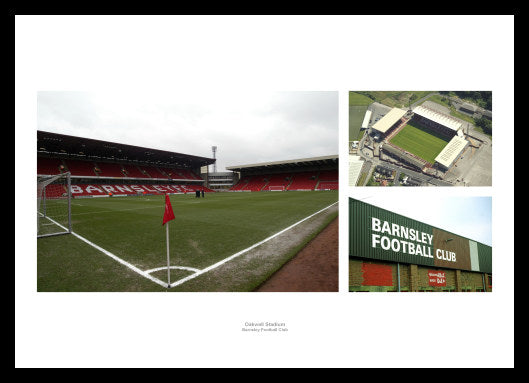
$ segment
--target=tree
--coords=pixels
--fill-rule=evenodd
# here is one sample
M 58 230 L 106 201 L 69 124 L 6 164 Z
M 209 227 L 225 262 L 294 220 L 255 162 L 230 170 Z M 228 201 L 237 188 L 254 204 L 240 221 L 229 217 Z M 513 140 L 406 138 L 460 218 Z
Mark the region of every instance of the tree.
M 481 118 L 475 120 L 476 126 L 480 127 L 486 133 L 492 135 L 492 121 L 489 120 L 485 118 L 481 117 Z

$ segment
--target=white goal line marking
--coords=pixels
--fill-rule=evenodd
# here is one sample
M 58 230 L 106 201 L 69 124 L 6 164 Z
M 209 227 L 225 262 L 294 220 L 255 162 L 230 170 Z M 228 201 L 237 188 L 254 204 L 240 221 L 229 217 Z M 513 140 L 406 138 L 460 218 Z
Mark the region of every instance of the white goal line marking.
M 168 288 L 168 283 L 160 280 L 141 270 L 135 266 L 127 262 L 106 250 L 95 244 L 87 239 L 72 231 L 71 234 L 108 256 L 113 259 L 137 273 L 150 280 L 164 287 Z M 66 231 L 68 231 L 68 229 L 50 218 L 45 217 Z
M 308 216 L 286 228 L 259 242 L 224 259 L 204 269 L 200 270 L 193 274 L 170 284 L 170 288 L 177 286 L 186 282 L 214 269 L 231 260 L 253 249 L 274 238 L 291 229 L 301 223 L 309 219 L 325 210 L 330 208 L 338 203 L 338 201 Z M 167 267 L 164 268 L 167 269 Z

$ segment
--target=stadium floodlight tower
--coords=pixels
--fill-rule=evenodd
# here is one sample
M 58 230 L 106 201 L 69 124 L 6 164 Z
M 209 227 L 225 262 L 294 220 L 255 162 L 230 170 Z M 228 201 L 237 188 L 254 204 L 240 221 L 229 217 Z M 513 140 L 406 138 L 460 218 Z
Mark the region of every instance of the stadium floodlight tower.
M 215 161 L 213 164 L 213 173 L 216 173 L 216 156 L 217 146 L 212 146 L 212 150 L 213 158 Z

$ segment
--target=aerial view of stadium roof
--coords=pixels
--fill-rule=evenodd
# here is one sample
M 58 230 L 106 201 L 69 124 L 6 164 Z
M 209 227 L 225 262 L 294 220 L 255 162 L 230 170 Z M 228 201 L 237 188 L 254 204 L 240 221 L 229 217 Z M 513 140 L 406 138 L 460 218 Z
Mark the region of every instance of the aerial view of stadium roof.
M 448 169 L 457 158 L 463 150 L 469 143 L 466 139 L 456 135 L 451 140 L 439 154 L 435 159 L 436 162 L 442 165 Z
M 462 126 L 462 123 L 457 120 L 446 115 L 442 114 L 424 106 L 420 105 L 413 109 L 414 113 L 420 116 L 428 119 L 455 131 L 459 130 Z
M 399 108 L 393 108 L 376 123 L 374 124 L 372 128 L 382 133 L 386 133 L 389 129 L 405 115 L 407 111 Z

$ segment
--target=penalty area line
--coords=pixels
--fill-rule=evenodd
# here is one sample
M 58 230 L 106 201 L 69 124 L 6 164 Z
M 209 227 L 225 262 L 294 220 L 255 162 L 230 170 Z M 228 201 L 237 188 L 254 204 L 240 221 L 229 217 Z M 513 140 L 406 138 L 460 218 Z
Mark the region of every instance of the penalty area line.
M 224 259 L 195 273 L 170 284 L 171 288 L 182 284 L 203 274 L 212 270 L 237 257 L 259 246 L 280 235 L 298 225 L 303 222 L 324 211 L 330 208 L 338 203 L 338 201 L 308 216 L 284 229 L 259 242 Z
M 169 286 L 167 282 L 164 282 L 159 279 L 154 277 L 133 265 L 127 262 L 108 251 L 95 244 L 87 239 L 72 231 L 71 234 L 106 255 L 135 272 L 144 277 L 160 285 L 160 286 L 168 288 Z M 45 217 L 66 231 L 68 231 L 68 229 L 57 222 L 48 217 Z

